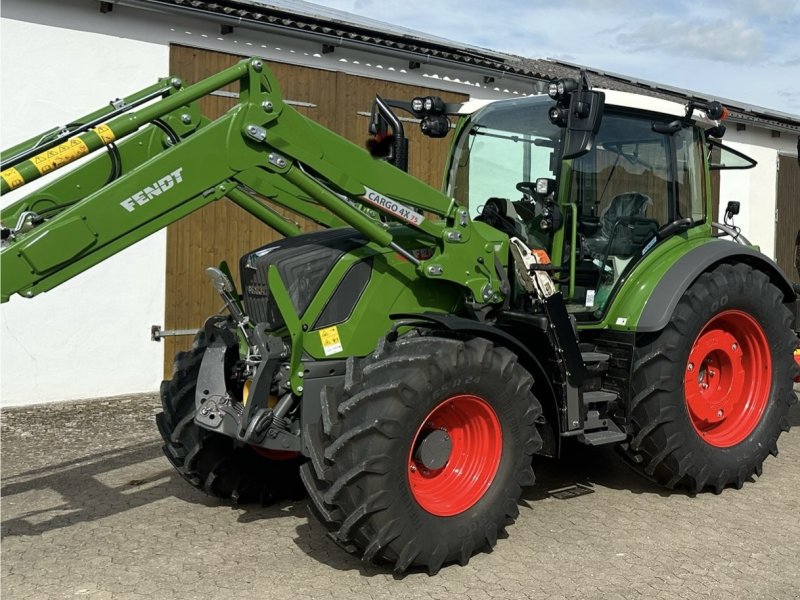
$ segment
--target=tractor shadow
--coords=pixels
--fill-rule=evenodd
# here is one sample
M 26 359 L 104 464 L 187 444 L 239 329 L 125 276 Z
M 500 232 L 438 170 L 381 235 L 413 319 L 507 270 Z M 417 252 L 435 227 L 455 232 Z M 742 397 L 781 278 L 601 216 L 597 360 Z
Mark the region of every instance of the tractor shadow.
M 800 427 L 800 402 L 794 404 L 791 408 L 789 412 L 788 419 L 789 425 L 793 428 Z M 800 391 L 796 386 L 795 390 L 798 397 L 800 397 Z M 794 435 L 791 431 L 790 434 Z
M 114 514 L 151 503 L 179 492 L 179 483 L 173 480 L 172 469 L 165 468 L 142 478 L 133 479 L 116 486 L 103 481 L 105 474 L 162 456 L 159 443 L 145 442 L 81 457 L 25 471 L 8 476 L 4 474 L 0 491 L 4 506 L 2 525 L 2 537 L 33 536 L 79 523 L 95 521 Z M 59 498 L 49 504 L 44 498 Z
M 82 523 L 93 522 L 167 499 L 177 500 L 191 505 L 207 507 L 232 506 L 229 502 L 209 496 L 187 483 L 169 463 L 162 451 L 160 441 L 148 441 L 90 454 L 71 460 L 8 475 L 4 473 L 0 487 L 3 508 L 0 538 L 34 536 Z M 244 510 L 239 518 L 243 521 L 287 516 L 287 507 L 283 505 L 265 506 L 233 506 Z M 152 460 L 150 465 L 141 465 Z
M 565 440 L 560 458 L 536 457 L 533 462 L 536 484 L 523 492 L 522 500 L 525 504 L 550 498 L 567 499 L 593 493 L 597 487 L 628 491 L 635 494 L 655 494 L 663 497 L 686 492 L 668 490 L 646 479 L 634 471 L 617 452 L 613 447 L 590 447 L 571 440 Z
M 682 495 L 693 497 L 698 494 L 680 489 L 670 490 L 648 480 L 633 469 L 619 454 L 613 447 L 589 447 L 571 440 L 565 440 L 561 457 L 555 459 L 540 457 L 535 458 L 533 464 L 536 480 L 535 486 L 526 490 L 521 498 L 525 502 L 533 502 L 549 498 L 557 498 L 566 499 L 592 493 L 598 487 L 631 492 L 635 494 L 653 494 L 663 497 Z M 781 436 L 796 436 L 800 434 L 800 403 L 796 403 L 790 409 L 787 419 L 792 430 Z M 756 482 L 755 478 L 751 476 L 745 482 Z M 703 494 L 714 493 L 705 490 Z
M 168 499 L 175 499 L 194 506 L 219 507 L 230 503 L 208 496 L 191 486 L 176 473 L 163 455 L 160 441 L 153 440 L 107 450 L 3 477 L 0 487 L 3 505 L 1 538 L 34 536 L 80 523 L 97 521 L 113 515 Z M 671 491 L 650 482 L 631 470 L 613 448 L 590 448 L 577 443 L 568 443 L 559 459 L 537 457 L 533 464 L 537 479 L 536 485 L 525 490 L 521 499 L 522 507 L 535 508 L 535 502 L 554 498 L 567 499 L 591 493 L 600 488 L 628 491 L 635 494 L 650 494 L 664 497 L 689 494 L 684 491 Z M 241 505 L 238 520 L 245 524 L 291 516 L 299 519 L 294 540 L 298 548 L 315 561 L 341 571 L 356 571 L 363 577 L 391 575 L 391 566 L 367 564 L 346 552 L 330 539 L 325 528 L 310 512 L 307 498 L 296 501 L 283 501 L 268 505 Z M 786 436 L 800 436 L 800 404 L 795 404 L 789 412 L 788 421 L 793 429 Z M 115 476 L 114 472 L 131 468 L 148 461 L 155 461 L 135 479 Z M 49 504 L 34 504 L 41 495 L 58 499 Z M 413 569 L 406 575 L 425 572 Z

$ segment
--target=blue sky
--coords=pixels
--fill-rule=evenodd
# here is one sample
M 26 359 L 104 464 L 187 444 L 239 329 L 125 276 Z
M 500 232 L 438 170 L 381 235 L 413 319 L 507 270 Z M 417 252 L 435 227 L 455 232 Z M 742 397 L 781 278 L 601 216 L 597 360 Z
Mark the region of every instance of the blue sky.
M 552 58 L 756 105 L 800 116 L 800 0 L 727 0 L 718 3 L 677 0 L 572 0 L 539 1 L 509 0 L 405 0 L 397 2 L 382 0 L 311 0 L 315 3 L 465 43 L 533 58 Z

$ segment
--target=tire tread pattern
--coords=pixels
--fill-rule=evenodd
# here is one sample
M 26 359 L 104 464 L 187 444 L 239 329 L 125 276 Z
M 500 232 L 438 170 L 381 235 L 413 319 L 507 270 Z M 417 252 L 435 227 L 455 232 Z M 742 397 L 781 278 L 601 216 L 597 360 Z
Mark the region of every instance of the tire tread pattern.
M 326 388 L 321 398 L 322 412 L 321 426 L 306 426 L 303 433 L 304 443 L 309 449 L 311 460 L 301 468 L 302 479 L 308 489 L 313 511 L 322 521 L 334 541 L 370 562 L 389 561 L 398 575 L 414 565 L 425 568 L 432 575 L 448 562 L 467 563 L 476 550 L 495 546 L 499 533 L 519 515 L 517 501 L 522 487 L 532 485 L 535 480 L 529 457 L 543 445 L 534 424 L 541 414 L 541 407 L 530 392 L 533 381 L 530 375 L 517 364 L 515 355 L 482 339 L 463 340 L 419 335 L 382 343 L 373 354 L 362 359 L 348 359 L 343 389 Z M 500 524 L 491 519 L 484 523 L 479 544 L 469 535 L 456 540 L 441 535 L 436 539 L 406 529 L 405 517 L 396 499 L 383 490 L 370 493 L 364 490 L 375 490 L 376 481 L 390 473 L 393 457 L 380 451 L 401 436 L 403 421 L 397 416 L 419 403 L 419 398 L 454 374 L 473 370 L 498 372 L 518 394 L 519 416 L 524 433 L 521 448 L 527 458 L 511 470 L 508 496 L 499 500 L 495 514 L 501 514 Z
M 298 499 L 304 497 L 304 489 L 298 471 L 301 459 L 271 461 L 259 455 L 248 446 L 235 447 L 231 438 L 200 428 L 193 422 L 195 411 L 195 387 L 206 345 L 205 333 L 201 331 L 196 337 L 191 350 L 178 353 L 173 364 L 173 378 L 162 382 L 161 393 L 162 412 L 156 416 L 158 429 L 164 443 L 162 448 L 167 458 L 181 476 L 194 487 L 210 495 L 240 503 L 259 502 L 266 504 L 284 498 Z
M 783 296 L 765 274 L 743 263 L 733 264 L 723 263 L 700 276 L 685 293 L 665 329 L 635 349 L 632 366 L 631 402 L 628 409 L 633 438 L 619 448 L 632 467 L 654 482 L 669 488 L 686 488 L 696 494 L 707 489 L 719 494 L 728 486 L 739 488 L 752 476 L 761 476 L 763 462 L 769 454 L 777 455 L 777 439 L 781 432 L 790 430 L 787 415 L 790 405 L 797 401 L 791 382 L 799 370 L 791 355 L 798 339 L 790 327 L 791 315 L 783 303 Z M 706 446 L 692 428 L 683 397 L 683 372 L 689 344 L 697 333 L 696 325 L 701 316 L 709 312 L 708 307 L 723 297 L 737 297 L 742 298 L 750 296 L 766 307 L 763 314 L 765 328 L 775 333 L 768 341 L 773 350 L 773 371 L 777 370 L 776 383 L 763 419 L 769 420 L 756 427 L 761 438 L 743 464 L 728 465 L 724 452 Z

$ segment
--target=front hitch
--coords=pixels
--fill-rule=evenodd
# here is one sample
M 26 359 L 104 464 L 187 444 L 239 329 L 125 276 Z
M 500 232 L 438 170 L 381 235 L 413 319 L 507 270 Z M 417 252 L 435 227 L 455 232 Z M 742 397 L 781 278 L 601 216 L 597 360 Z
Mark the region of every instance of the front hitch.
M 220 268 L 208 268 L 207 272 L 230 313 L 230 318 L 211 317 L 204 326 L 209 343 L 202 360 L 197 383 L 195 399 L 196 411 L 194 419 L 198 425 L 250 445 L 279 450 L 300 450 L 300 439 L 289 432 L 284 417 L 293 408 L 295 401 L 291 391 L 287 392 L 273 409 L 268 405 L 276 375 L 281 363 L 289 357 L 289 351 L 282 338 L 267 334 L 264 324 L 252 328 L 249 319 L 241 310 L 235 289 L 229 275 Z M 234 399 L 228 391 L 230 367 L 226 359 L 229 353 L 238 353 L 237 329 L 247 344 L 247 363 L 252 366 L 257 365 L 247 397 Z
M 226 357 L 229 352 L 238 351 L 236 337 L 230 328 L 230 323 L 226 318 L 221 328 L 220 317 L 214 317 L 207 322 L 205 328 L 209 343 L 202 360 L 198 377 L 195 398 L 196 412 L 193 421 L 203 428 L 220 433 L 243 443 L 270 449 L 299 451 L 301 446 L 299 437 L 288 431 L 283 418 L 293 407 L 295 400 L 291 392 L 287 393 L 272 410 L 267 404 L 272 385 L 281 363 L 287 356 L 285 344 L 281 338 L 267 334 L 262 327 L 256 327 L 250 334 L 260 353 L 260 360 L 253 381 L 253 388 L 245 403 L 236 400 L 227 389 L 228 373 Z

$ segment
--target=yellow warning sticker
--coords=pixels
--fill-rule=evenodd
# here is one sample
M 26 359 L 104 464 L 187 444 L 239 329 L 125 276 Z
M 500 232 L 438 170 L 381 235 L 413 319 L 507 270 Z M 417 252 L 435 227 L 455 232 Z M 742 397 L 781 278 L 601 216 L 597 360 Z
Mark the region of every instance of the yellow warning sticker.
M 30 159 L 36 169 L 43 175 L 75 160 L 80 157 L 89 153 L 88 147 L 84 141 L 78 137 L 74 137 L 61 144 L 37 155 Z
M 329 356 L 338 352 L 342 352 L 343 348 L 340 339 L 337 327 L 335 325 L 327 328 L 319 330 L 320 339 L 324 350 L 325 356 Z
M 110 127 L 106 124 L 101 124 L 93 130 L 100 138 L 105 146 L 115 141 L 116 137 L 114 133 Z
M 12 190 L 24 184 L 24 180 L 20 173 L 16 169 L 12 167 L 1 172 L 0 176 L 9 188 L 11 190 Z

